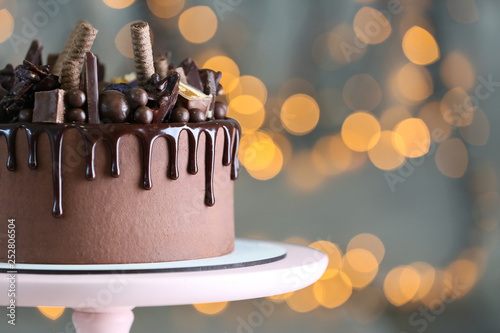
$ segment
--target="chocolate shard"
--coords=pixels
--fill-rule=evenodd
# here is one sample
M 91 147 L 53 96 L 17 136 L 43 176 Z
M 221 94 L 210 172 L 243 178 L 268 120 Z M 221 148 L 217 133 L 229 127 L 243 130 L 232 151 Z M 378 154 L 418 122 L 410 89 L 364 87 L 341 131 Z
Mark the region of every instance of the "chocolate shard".
M 153 111 L 153 119 L 152 123 L 160 123 L 168 121 L 171 113 L 177 101 L 179 93 L 179 86 L 180 76 L 178 72 L 173 72 L 166 77 L 160 80 L 158 74 L 154 74 L 152 75 L 147 88 L 149 99 L 148 105 Z
M 207 76 L 208 73 L 211 72 L 213 73 L 216 87 L 216 94 L 217 96 L 223 94 L 222 87 L 223 86 L 219 83 L 222 77 L 222 73 L 219 71 L 214 71 L 210 69 L 202 69 L 198 72 L 200 72 L 200 77 L 202 81 L 204 86 L 206 86 Z
M 179 66 L 183 68 L 185 75 L 186 75 L 187 83 L 188 84 L 201 91 L 203 91 L 203 84 L 201 78 L 200 79 L 199 69 L 195 62 L 190 58 L 187 58 L 183 60 Z
M 39 42 L 38 40 L 33 40 L 29 48 L 25 57 L 25 60 L 27 60 L 36 66 L 41 66 L 42 64 L 42 53 L 43 47 Z
M 97 56 L 96 55 L 97 61 L 97 68 L 98 78 L 98 82 L 104 81 L 106 69 L 105 71 L 105 65 L 99 61 L 99 57 Z
M 182 67 L 178 67 L 169 71 L 171 72 L 175 71 L 175 72 L 179 73 L 180 77 L 180 82 L 187 84 L 187 79 L 183 68 Z
M 211 98 L 211 102 L 209 106 L 207 115 L 207 119 L 213 119 L 214 115 L 215 100 L 217 93 L 217 85 L 215 80 L 214 73 L 213 71 L 208 71 L 207 74 L 207 78 L 204 85 L 204 92 L 205 94 L 210 96 Z
M 64 123 L 65 105 L 64 101 L 65 91 L 61 89 L 53 89 L 55 90 L 35 92 L 35 100 L 33 112 L 33 122 Z
M 87 108 L 88 122 L 91 124 L 100 124 L 100 119 L 98 105 L 99 92 L 98 83 L 98 62 L 97 58 L 94 54 L 90 52 L 86 52 L 85 56 L 84 69 L 85 76 L 83 89 L 86 95 L 87 104 Z
M 179 105 L 189 110 L 197 108 L 201 110 L 205 114 L 205 118 L 208 117 L 209 108 L 212 101 L 212 96 L 204 94 L 203 92 L 187 84 L 179 83 Z

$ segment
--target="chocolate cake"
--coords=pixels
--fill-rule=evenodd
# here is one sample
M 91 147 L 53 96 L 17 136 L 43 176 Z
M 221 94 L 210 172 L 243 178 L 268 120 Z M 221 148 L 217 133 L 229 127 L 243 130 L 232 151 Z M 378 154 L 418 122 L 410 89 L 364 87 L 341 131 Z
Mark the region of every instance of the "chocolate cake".
M 178 66 L 173 66 L 166 54 L 153 58 L 147 22 L 138 22 L 130 25 L 138 80 L 109 84 L 103 81 L 103 67 L 90 49 L 97 32 L 89 23 L 79 20 L 64 49 L 58 56 L 49 56 L 53 64 L 42 65 L 41 46 L 37 41 L 33 42 L 22 65 L 15 68 L 9 64 L 0 73 L 0 164 L 7 167 L 0 169 L 0 222 L 3 227 L 0 243 L 0 262 L 7 262 L 8 237 L 5 237 L 10 218 L 15 220 L 15 258 L 17 263 L 60 264 L 106 264 L 160 262 L 213 257 L 231 253 L 234 243 L 233 181 L 238 177 L 238 147 L 241 129 L 236 121 L 226 117 L 227 106 L 215 98 L 222 93 L 221 73 L 206 69 L 199 69 L 189 57 Z

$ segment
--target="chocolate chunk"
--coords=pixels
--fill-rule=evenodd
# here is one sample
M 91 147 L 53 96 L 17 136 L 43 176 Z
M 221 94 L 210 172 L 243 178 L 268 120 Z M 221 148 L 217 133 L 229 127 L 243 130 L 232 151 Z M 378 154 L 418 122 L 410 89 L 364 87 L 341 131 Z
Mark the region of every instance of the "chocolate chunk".
M 176 122 L 185 123 L 189 122 L 190 117 L 190 113 L 189 112 L 186 108 L 179 107 L 174 109 L 173 110 L 170 118 L 170 122 Z
M 1 70 L 0 71 L 0 85 L 8 91 L 10 91 L 14 85 L 15 81 L 15 72 L 14 68 L 11 64 L 7 64 L 5 68 Z
M 205 113 L 201 110 L 197 108 L 195 108 L 189 110 L 190 116 L 190 122 L 201 122 L 205 121 L 206 117 Z
M 186 108 L 190 110 L 196 108 L 200 109 L 205 114 L 205 118 L 207 118 L 209 107 L 212 101 L 212 96 L 206 95 L 201 91 L 189 85 L 181 83 L 179 85 L 179 105 Z
M 7 90 L 0 86 L 0 100 L 4 97 L 8 95 L 8 91 Z
M 153 120 L 153 116 L 154 116 L 153 112 L 149 107 L 145 106 L 139 106 L 135 111 L 133 116 L 134 120 L 134 122 L 142 124 L 150 124 Z
M 207 78 L 205 82 L 204 88 L 204 92 L 205 94 L 210 96 L 211 98 L 211 102 L 209 106 L 207 115 L 207 119 L 213 119 L 214 115 L 215 97 L 216 99 L 217 89 L 217 84 L 216 84 L 213 71 L 208 71 L 207 74 Z
M 32 63 L 36 66 L 41 66 L 42 64 L 42 53 L 43 47 L 39 42 L 38 40 L 33 40 L 29 48 L 25 57 L 25 60 L 27 60 Z
M 99 107 L 99 96 L 97 58 L 93 53 L 87 52 L 85 55 L 84 69 L 85 71 L 85 85 L 84 90 L 87 96 L 87 108 L 88 120 L 89 124 L 100 124 Z
M 53 89 L 55 90 L 36 92 L 35 95 L 35 99 L 33 113 L 33 122 L 39 122 L 62 123 L 64 122 L 65 109 L 65 105 L 64 101 L 65 91 L 61 89 Z
M 148 106 L 152 108 L 154 114 L 153 123 L 159 123 L 166 122 L 169 120 L 171 112 L 177 101 L 179 93 L 179 84 L 180 76 L 178 72 L 173 72 L 165 78 L 160 80 L 158 74 L 153 74 L 149 80 L 147 89 L 149 98 Z
M 214 115 L 215 119 L 225 119 L 227 114 L 227 106 L 225 103 L 218 101 L 216 103 L 215 101 Z
M 201 91 L 203 91 L 203 84 L 200 77 L 199 69 L 195 62 L 190 58 L 187 58 L 181 62 L 180 67 L 182 67 L 186 76 L 187 82 L 190 85 Z
M 99 107 L 100 115 L 101 119 L 105 122 L 122 123 L 126 121 L 129 116 L 131 110 L 126 100 L 124 95 L 120 92 L 113 90 L 103 91 L 99 96 Z
M 204 86 L 206 86 L 207 79 L 209 71 L 213 73 L 216 87 L 216 94 L 214 95 L 221 95 L 222 85 L 220 85 L 220 81 L 222 77 L 222 73 L 219 71 L 214 71 L 210 69 L 202 69 L 198 72 L 200 72 L 200 77 Z

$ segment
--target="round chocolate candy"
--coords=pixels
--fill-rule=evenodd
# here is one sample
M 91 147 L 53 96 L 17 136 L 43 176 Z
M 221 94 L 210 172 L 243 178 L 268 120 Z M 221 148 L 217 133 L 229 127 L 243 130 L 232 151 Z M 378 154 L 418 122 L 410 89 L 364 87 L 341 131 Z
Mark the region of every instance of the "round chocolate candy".
M 80 108 L 71 108 L 66 114 L 66 119 L 71 122 L 81 123 L 85 123 L 86 119 L 86 114 L 84 110 Z
M 99 96 L 99 106 L 100 116 L 104 123 L 105 122 L 121 123 L 126 121 L 131 111 L 130 107 L 126 100 L 125 95 L 120 92 L 113 90 L 109 90 L 102 92 Z
M 225 119 L 227 114 L 227 106 L 225 103 L 218 101 L 216 101 L 214 107 L 214 115 L 215 119 Z
M 189 110 L 190 116 L 190 122 L 201 122 L 205 121 L 206 117 L 206 114 L 200 109 L 198 108 L 194 108 Z
M 67 101 L 70 107 L 75 108 L 79 108 L 84 105 L 86 101 L 86 97 L 85 93 L 81 90 L 76 88 L 69 90 L 67 94 L 66 95 Z
M 146 91 L 140 88 L 131 88 L 133 89 L 129 89 L 126 93 L 125 96 L 131 108 L 134 109 L 138 108 L 140 106 L 144 106 L 147 104 L 148 100 L 148 95 Z
M 32 119 L 33 109 L 25 108 L 20 111 L 18 115 L 18 120 L 21 122 L 32 122 Z
M 135 122 L 138 123 L 145 124 L 149 124 L 152 122 L 153 118 L 153 112 L 149 107 L 145 106 L 139 106 L 135 111 L 133 117 Z
M 190 118 L 190 113 L 187 109 L 182 107 L 178 107 L 173 110 L 170 118 L 170 122 L 177 122 L 184 123 L 189 122 Z

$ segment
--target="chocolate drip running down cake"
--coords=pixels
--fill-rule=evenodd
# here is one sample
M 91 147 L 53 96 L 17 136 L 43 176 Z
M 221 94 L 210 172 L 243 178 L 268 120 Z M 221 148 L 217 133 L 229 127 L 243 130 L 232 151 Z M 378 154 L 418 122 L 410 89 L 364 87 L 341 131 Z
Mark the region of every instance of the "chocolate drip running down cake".
M 233 181 L 238 177 L 238 147 L 241 129 L 236 121 L 226 117 L 227 105 L 215 99 L 222 93 L 221 73 L 199 68 L 189 57 L 176 67 L 171 64 L 169 53 L 153 58 L 147 22 L 132 23 L 131 31 L 137 75 L 121 82 L 108 84 L 103 81 L 103 67 L 90 49 L 98 31 L 85 21 L 79 21 L 59 57 L 51 54 L 52 64 L 42 65 L 41 46 L 37 41 L 33 42 L 22 65 L 15 68 L 9 65 L 0 73 L 0 163 L 7 166 L 0 171 L 0 217 L 6 234 L 8 219 L 15 219 L 16 233 L 16 262 L 48 264 L 107 264 L 173 261 L 213 257 L 231 253 L 234 245 Z M 7 237 L 1 237 L 0 248 L 7 249 Z M 7 251 L 0 251 L 0 260 L 7 263 Z

